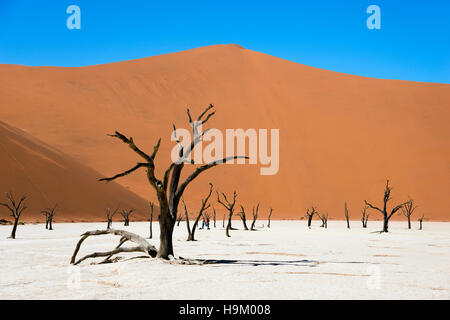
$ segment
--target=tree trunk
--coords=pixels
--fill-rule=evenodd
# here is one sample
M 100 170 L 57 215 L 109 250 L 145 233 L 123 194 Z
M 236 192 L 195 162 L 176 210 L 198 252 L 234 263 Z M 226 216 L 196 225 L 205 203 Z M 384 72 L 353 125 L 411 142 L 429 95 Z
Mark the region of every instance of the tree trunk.
M 229 237 L 230 237 L 229 229 L 230 230 L 232 228 L 231 225 L 232 212 L 229 213 L 228 221 L 226 229 L 226 236 Z
M 46 225 L 45 228 L 48 229 L 49 221 L 47 217 L 46 221 Z
M 16 232 L 19 219 L 17 218 L 15 218 L 13 228 L 10 236 L 9 237 L 9 238 L 14 239 L 15 239 L 16 235 Z
M 149 235 L 149 239 L 152 239 L 152 225 L 153 215 L 151 214 L 150 218 L 150 222 L 149 231 L 150 231 Z
M 246 223 L 246 219 L 245 216 L 243 217 L 241 217 L 241 219 L 243 223 L 244 228 L 245 230 L 249 230 Z
M 411 229 L 411 225 L 410 216 L 408 216 L 408 229 Z
M 53 230 L 52 225 L 52 219 L 53 218 L 49 219 L 49 230 Z
M 386 217 L 384 217 L 383 226 L 383 232 L 388 232 L 388 218 Z
M 170 218 L 166 216 L 160 215 L 160 219 L 159 223 L 160 227 L 160 244 L 157 257 L 160 258 L 168 260 L 171 254 L 173 257 L 173 245 L 172 240 L 173 230 L 175 223 L 170 221 Z
M 312 215 L 311 215 L 309 216 L 308 217 L 308 227 L 310 228 L 311 227 L 312 219 Z
M 225 213 L 223 216 L 223 228 L 225 228 Z
M 111 218 L 110 220 L 108 217 L 107 224 L 107 229 L 110 229 L 112 224 Z
M 420 222 L 420 226 L 419 230 L 422 230 L 422 220 L 418 221 Z

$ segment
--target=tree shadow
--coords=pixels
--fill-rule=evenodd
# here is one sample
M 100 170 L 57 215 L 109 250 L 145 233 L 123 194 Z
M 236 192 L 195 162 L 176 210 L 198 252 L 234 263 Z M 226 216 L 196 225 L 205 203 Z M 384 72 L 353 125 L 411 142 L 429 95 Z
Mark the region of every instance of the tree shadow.
M 353 261 L 323 261 L 303 259 L 301 260 L 251 260 L 229 259 L 185 259 L 180 256 L 180 260 L 189 261 L 193 264 L 208 265 L 230 265 L 253 266 L 285 266 L 308 267 L 315 267 L 321 264 L 381 264 L 377 262 Z
M 231 265 L 254 266 L 300 266 L 304 267 L 307 266 L 309 267 L 318 265 L 319 263 L 318 261 L 310 260 L 302 259 L 304 260 L 249 260 L 227 259 L 194 259 L 201 264 L 216 265 Z

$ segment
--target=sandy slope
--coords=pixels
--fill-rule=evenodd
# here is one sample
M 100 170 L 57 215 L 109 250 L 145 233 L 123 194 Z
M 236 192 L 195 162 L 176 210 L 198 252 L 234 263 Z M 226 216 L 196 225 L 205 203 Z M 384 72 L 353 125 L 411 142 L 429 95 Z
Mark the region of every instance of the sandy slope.
M 217 107 L 217 115 L 210 125 L 219 128 L 280 128 L 280 170 L 276 176 L 259 176 L 259 166 L 224 166 L 196 181 L 186 195 L 187 204 L 197 206 L 209 180 L 229 192 L 236 188 L 239 192 L 239 201 L 248 206 L 260 200 L 265 211 L 269 205 L 276 208 L 277 218 L 299 217 L 309 205 L 317 205 L 322 211 L 329 211 L 331 217 L 343 218 L 344 200 L 348 201 L 351 216 L 357 218 L 364 199 L 381 201 L 386 177 L 392 180 L 394 202 L 400 202 L 410 196 L 417 200 L 419 212 L 435 219 L 448 220 L 450 203 L 449 155 L 450 132 L 449 125 L 450 85 L 374 79 L 343 74 L 309 67 L 231 45 L 219 45 L 131 61 L 79 68 L 35 67 L 0 65 L 0 118 L 27 131 L 104 174 L 110 175 L 132 167 L 138 159 L 125 146 L 105 135 L 117 129 L 134 137 L 136 142 L 150 151 L 159 136 L 163 141 L 158 160 L 160 177 L 169 160 L 169 151 L 174 145 L 170 140 L 172 121 L 179 127 L 187 127 L 185 109 L 189 104 L 195 114 L 212 101 Z M 153 194 L 142 173 L 119 181 L 145 198 Z
M 1 201 L 7 200 L 2 195 L 7 191 L 13 191 L 19 198 L 24 192 L 30 196 L 27 202 L 28 209 L 24 211 L 21 221 L 43 221 L 41 210 L 58 202 L 59 212 L 55 217 L 55 221 L 72 221 L 95 220 L 100 221 L 104 219 L 104 207 L 109 206 L 116 206 L 119 202 L 124 208 L 133 207 L 137 209 L 136 217 L 146 217 L 148 206 L 145 200 L 116 183 L 104 184 L 97 181 L 101 174 L 81 164 L 65 154 L 22 131 L 0 121 L 0 183 Z M 0 218 L 11 219 L 6 208 L 0 207 Z
M 55 231 L 46 231 L 43 225 L 28 225 L 19 227 L 17 240 L 6 240 L 10 227 L 0 226 L 0 299 L 143 299 L 393 299 L 450 299 L 450 272 L 449 241 L 450 223 L 425 222 L 423 231 L 418 231 L 416 222 L 411 230 L 407 230 L 404 222 L 391 223 L 391 233 L 382 235 L 369 232 L 381 229 L 381 222 L 370 222 L 367 230 L 362 229 L 359 222 L 352 222 L 352 230 L 347 230 L 343 221 L 331 221 L 327 230 L 320 229 L 316 220 L 311 230 L 307 229 L 304 221 L 272 221 L 272 228 L 253 232 L 239 230 L 232 232 L 232 238 L 226 238 L 223 228 L 196 231 L 197 242 L 186 242 L 186 231 L 184 223 L 175 229 L 174 240 L 175 254 L 185 257 L 222 260 L 219 264 L 196 266 L 171 265 L 163 262 L 146 259 L 123 260 L 115 264 L 92 265 L 87 261 L 82 263 L 79 268 L 69 266 L 68 262 L 81 232 L 105 227 L 97 223 L 55 224 Z M 112 248 L 118 242 L 118 238 L 101 237 L 86 240 L 79 255 Z M 148 223 L 132 223 L 129 230 L 148 236 Z M 154 225 L 154 236 L 158 237 L 158 226 Z

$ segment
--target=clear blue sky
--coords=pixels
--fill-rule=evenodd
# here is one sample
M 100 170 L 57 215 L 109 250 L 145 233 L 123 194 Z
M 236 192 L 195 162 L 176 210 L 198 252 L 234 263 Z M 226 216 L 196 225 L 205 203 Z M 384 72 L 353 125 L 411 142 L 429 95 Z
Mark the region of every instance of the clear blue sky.
M 311 66 L 347 73 L 380 78 L 450 83 L 450 0 L 409 1 L 401 0 L 378 1 L 344 0 L 337 1 L 319 0 L 315 1 L 213 0 L 166 0 L 162 1 L 146 0 L 107 1 L 101 0 L 0 0 L 0 63 L 31 65 L 82 66 L 126 60 L 173 52 L 215 44 L 237 43 L 248 49 L 262 52 Z M 76 3 L 81 9 L 81 30 L 69 30 L 66 26 L 66 7 Z M 366 7 L 376 3 L 381 9 L 381 30 L 369 30 L 366 26 Z

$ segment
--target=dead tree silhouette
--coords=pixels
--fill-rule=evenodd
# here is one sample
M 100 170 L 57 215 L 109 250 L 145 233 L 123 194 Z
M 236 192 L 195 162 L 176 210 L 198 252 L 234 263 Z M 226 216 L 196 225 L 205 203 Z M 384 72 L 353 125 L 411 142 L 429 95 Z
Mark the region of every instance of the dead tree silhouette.
M 149 239 L 152 239 L 153 234 L 152 229 L 153 218 L 154 208 L 154 203 L 152 202 L 148 203 L 150 204 L 150 208 L 149 225 Z
M 371 204 L 365 200 L 365 204 L 371 208 L 380 212 L 383 216 L 383 229 L 380 233 L 384 232 L 388 232 L 388 228 L 389 220 L 398 210 L 404 206 L 406 202 L 396 206 L 392 209 L 390 213 L 388 213 L 387 206 L 387 204 L 391 198 L 390 197 L 391 192 L 392 188 L 389 185 L 389 180 L 387 180 L 387 181 L 384 193 L 383 202 L 383 209 L 381 209 Z
M 191 229 L 189 225 L 188 211 L 187 210 L 186 205 L 183 199 L 182 200 L 184 207 L 185 211 L 188 234 L 187 242 L 188 241 L 195 241 L 194 237 L 196 228 L 198 225 L 199 220 L 202 216 L 205 210 L 206 210 L 210 207 L 210 203 L 209 205 L 208 202 L 213 190 L 213 185 L 209 183 L 210 187 L 209 192 L 205 199 L 202 199 L 202 204 L 193 225 L 192 230 Z
M 368 208 L 370 208 L 366 205 L 362 208 L 361 212 L 362 212 L 361 220 L 363 228 L 367 228 L 367 224 L 368 220 L 370 214 L 367 211 Z
M 349 217 L 348 206 L 347 208 L 347 204 L 345 201 L 345 216 L 348 230 L 349 229 L 350 229 Z
M 241 205 L 240 204 L 241 211 L 238 213 L 237 214 L 241 219 L 245 230 L 249 230 L 246 223 L 246 215 L 244 207 Z
M 419 230 L 422 230 L 422 224 L 424 219 L 424 215 L 422 215 L 421 218 L 418 219 L 418 220 L 420 224 Z
M 317 216 L 321 219 L 322 223 L 323 224 L 319 227 L 322 227 L 326 229 L 327 229 L 328 213 L 322 214 L 322 215 L 318 212 L 316 212 Z
M 217 197 L 217 201 L 228 210 L 228 221 L 226 229 L 226 236 L 230 238 L 230 234 L 229 231 L 232 230 L 236 230 L 232 228 L 231 222 L 232 220 L 232 216 L 234 212 L 234 207 L 236 202 L 237 194 L 235 190 L 233 193 L 233 200 L 229 201 L 225 194 L 225 193 L 222 192 L 223 202 L 220 198 L 220 194 L 216 191 Z
M 132 168 L 116 175 L 112 177 L 99 179 L 102 181 L 109 182 L 116 179 L 130 174 L 141 168 L 146 168 L 146 175 L 150 185 L 154 188 L 159 204 L 160 212 L 159 216 L 160 234 L 160 242 L 157 257 L 167 259 L 171 256 L 173 257 L 173 244 L 172 240 L 173 232 L 178 213 L 178 206 L 182 196 L 187 186 L 203 172 L 218 165 L 222 164 L 234 159 L 248 159 L 248 157 L 242 156 L 232 156 L 210 162 L 197 168 L 181 182 L 180 181 L 182 170 L 186 164 L 195 164 L 190 158 L 193 150 L 203 139 L 204 135 L 208 130 L 199 133 L 198 128 L 206 123 L 215 113 L 215 111 L 209 112 L 214 107 L 211 103 L 194 122 L 192 118 L 189 109 L 187 109 L 187 114 L 193 134 L 193 139 L 190 145 L 186 147 L 182 145 L 177 136 L 175 125 L 173 125 L 173 135 L 179 147 L 178 159 L 170 164 L 166 170 L 162 180 L 158 179 L 155 174 L 155 158 L 159 150 L 161 139 L 156 144 L 151 155 L 147 154 L 139 148 L 131 137 L 129 138 L 117 131 L 111 136 L 118 139 L 124 143 L 140 157 L 145 161 L 139 162 Z
M 273 209 L 272 211 L 272 208 L 270 208 L 270 211 L 268 217 L 268 223 L 267 227 L 270 228 L 271 218 Z
M 57 212 L 57 210 L 58 204 L 56 204 L 52 207 L 46 208 L 40 212 L 46 217 L 46 226 L 45 228 L 49 230 L 53 230 L 52 223 L 53 223 L 53 219 Z
M 112 220 L 115 214 L 119 211 L 120 205 L 118 205 L 114 211 L 111 211 L 111 209 L 109 207 L 105 209 L 107 221 L 107 229 L 110 229 L 112 225 Z
M 11 215 L 14 219 L 13 228 L 11 234 L 8 238 L 15 239 L 16 235 L 16 232 L 20 217 L 25 209 L 27 209 L 26 203 L 27 195 L 27 194 L 22 195 L 22 197 L 18 200 L 20 201 L 16 201 L 14 194 L 10 191 L 5 194 L 5 198 L 6 197 L 8 202 L 2 203 L 0 203 L 0 205 L 5 207 L 10 211 Z
M 258 213 L 259 207 L 260 204 L 258 203 L 256 207 L 257 208 L 253 207 L 252 211 L 253 219 L 250 230 L 252 231 L 256 231 L 255 226 L 256 221 L 258 217 Z
M 311 212 L 308 208 L 305 216 L 306 217 L 308 218 L 307 223 L 308 228 L 311 228 L 312 221 L 314 214 L 318 213 L 317 212 L 315 207 L 312 207 L 311 210 Z
M 130 215 L 133 213 L 134 209 L 133 208 L 131 209 L 126 210 L 126 209 L 121 210 L 121 215 L 123 216 L 124 220 L 124 226 L 129 226 L 130 219 Z
M 416 208 L 418 207 L 414 205 L 414 201 L 410 198 L 401 209 L 402 210 L 402 214 L 407 218 L 408 224 L 408 229 L 411 229 L 411 216 Z

